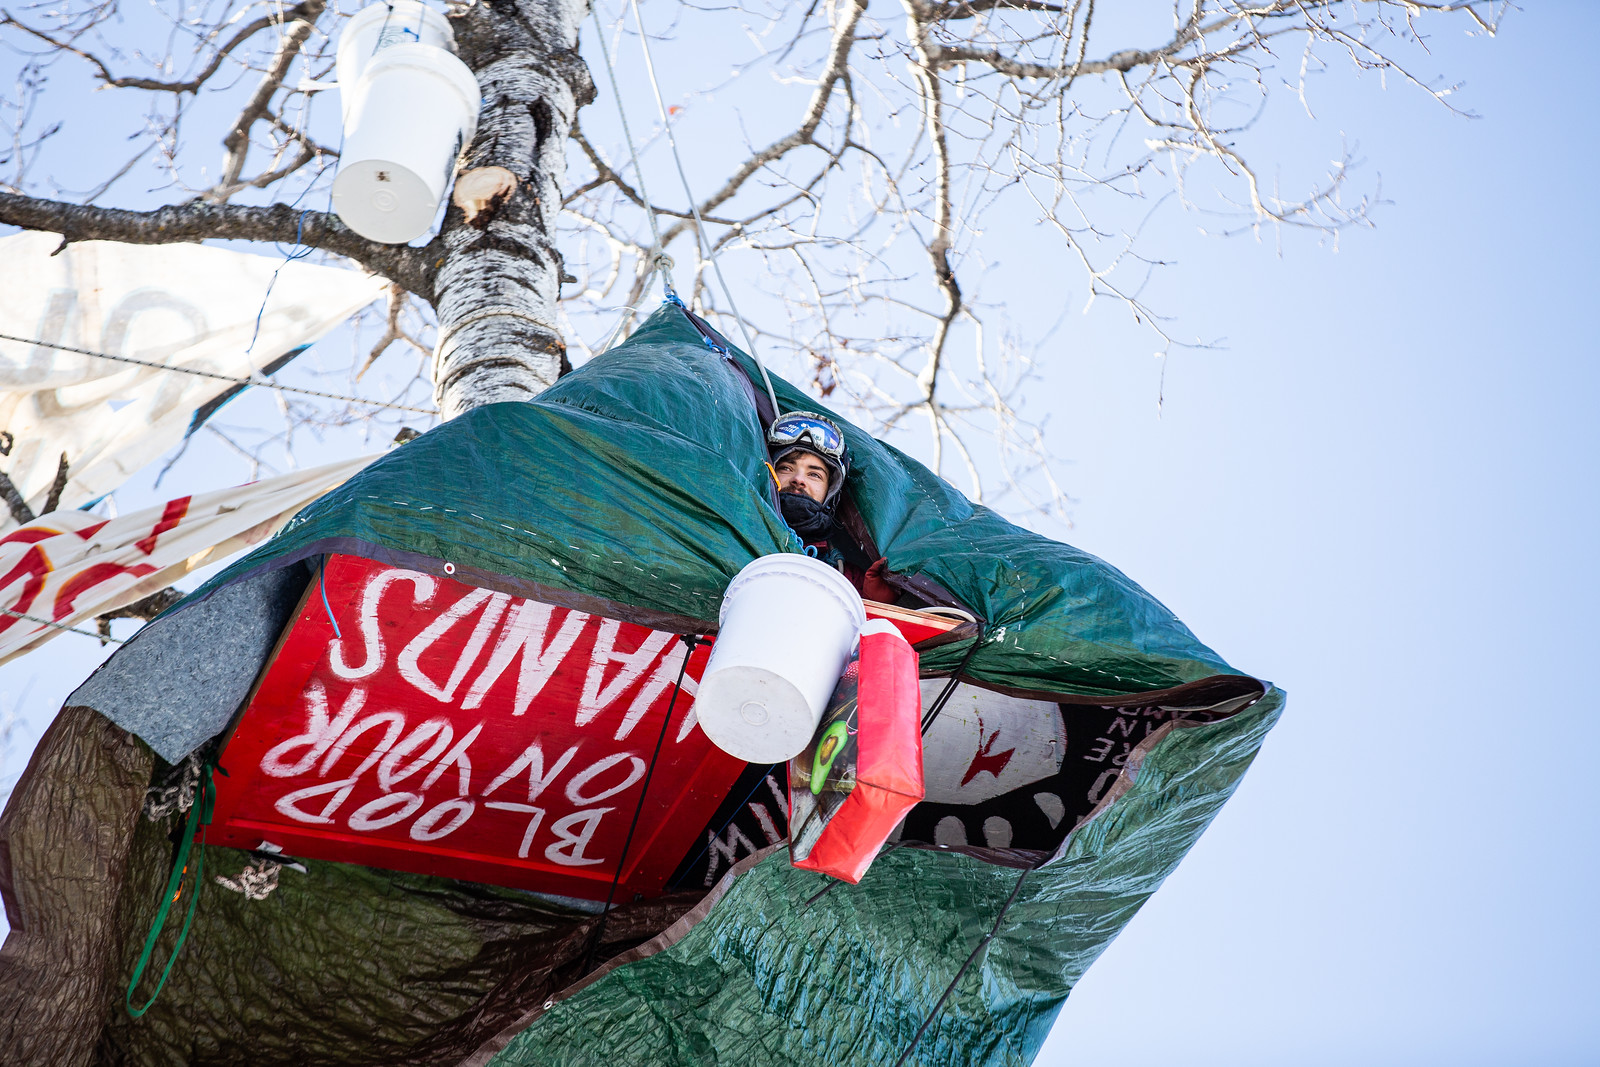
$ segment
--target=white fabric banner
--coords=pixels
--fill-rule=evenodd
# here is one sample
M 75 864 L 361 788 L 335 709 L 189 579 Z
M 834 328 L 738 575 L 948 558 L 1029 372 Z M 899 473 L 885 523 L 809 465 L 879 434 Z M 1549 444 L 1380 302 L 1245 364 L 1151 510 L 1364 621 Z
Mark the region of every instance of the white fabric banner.
M 344 482 L 376 457 L 365 456 L 201 495 L 180 497 L 160 506 L 108 520 L 84 511 L 56 511 L 0 537 L 0 665 L 63 633 L 59 626 L 74 627 L 154 593 L 194 570 L 267 538 L 310 502 Z
M 387 282 L 360 272 L 196 245 L 143 246 L 97 241 L 71 244 L 57 256 L 58 235 L 26 231 L 0 240 L 0 333 L 246 378 L 291 350 L 313 342 L 384 293 Z M 0 430 L 12 435 L 10 456 L 0 456 L 0 466 L 35 512 L 42 511 L 64 451 L 69 459 L 69 482 L 58 507 L 74 508 L 105 495 L 181 439 L 196 409 L 232 387 L 228 383 L 173 371 L 142 367 L 28 344 L 0 340 Z M 0 532 L 17 526 L 8 509 L 0 506 Z

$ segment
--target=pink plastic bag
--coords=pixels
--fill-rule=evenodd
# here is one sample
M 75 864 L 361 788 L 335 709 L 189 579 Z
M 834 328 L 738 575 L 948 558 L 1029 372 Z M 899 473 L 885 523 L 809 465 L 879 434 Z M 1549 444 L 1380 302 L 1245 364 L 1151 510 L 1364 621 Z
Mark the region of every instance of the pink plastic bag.
M 924 798 L 917 654 L 893 625 L 874 619 L 862 631 L 859 658 L 850 664 L 834 693 L 811 744 L 789 763 L 791 861 L 795 867 L 819 872 L 857 884 L 885 842 L 912 807 Z

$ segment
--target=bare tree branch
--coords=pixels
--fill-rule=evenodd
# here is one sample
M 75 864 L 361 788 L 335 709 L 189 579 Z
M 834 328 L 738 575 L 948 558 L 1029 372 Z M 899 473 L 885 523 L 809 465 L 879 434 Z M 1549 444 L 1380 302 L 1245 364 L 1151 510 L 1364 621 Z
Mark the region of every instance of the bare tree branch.
M 388 314 L 369 314 L 344 374 L 371 382 L 406 366 L 397 390 L 431 385 L 450 406 L 533 395 L 560 375 L 580 331 L 601 344 L 643 309 L 661 250 L 695 266 L 677 279 L 685 300 L 734 336 L 733 311 L 707 288 L 701 240 L 767 297 L 743 324 L 777 364 L 883 434 L 926 428 L 929 455 L 969 480 L 998 463 L 1004 472 L 988 491 L 1059 513 L 1069 499 L 1051 473 L 1042 412 L 1027 394 L 1043 339 L 1016 336 L 992 279 L 1024 253 L 984 237 L 985 218 L 1000 205 L 1030 213 L 1044 238 L 1025 252 L 1061 271 L 1062 303 L 1111 302 L 1154 337 L 1159 352 L 1207 343 L 1181 337 L 1145 294 L 1164 261 L 1146 226 L 1163 202 L 1197 213 L 1214 233 L 1298 229 L 1326 239 L 1369 222 L 1377 190 L 1359 191 L 1348 151 L 1320 178 L 1278 186 L 1264 176 L 1286 160 L 1252 128 L 1269 95 L 1285 86 L 1311 112 L 1310 77 L 1339 65 L 1405 83 L 1453 110 L 1456 86 L 1429 79 L 1427 27 L 1451 22 L 1491 35 L 1508 4 L 1495 0 L 1175 0 L 1169 24 L 1105 49 L 1096 0 L 903 0 L 895 18 L 858 0 L 764 5 L 738 0 L 752 46 L 723 81 L 706 89 L 698 75 L 662 87 L 715 112 L 731 133 L 701 164 L 721 159 L 696 206 L 711 233 L 697 234 L 687 202 L 649 203 L 600 117 L 576 123 L 594 91 L 576 43 L 587 0 L 458 3 L 451 15 L 459 51 L 485 91 L 478 137 L 458 159 L 458 172 L 495 193 L 447 210 L 440 235 L 421 248 L 373 245 L 318 210 L 333 176 L 330 124 L 307 82 L 327 75 L 343 15 L 315 0 L 280 9 L 237 0 L 181 10 L 148 0 L 154 23 L 125 17 L 126 0 L 67 0 L 0 17 L 0 35 L 22 59 L 13 89 L 0 99 L 12 192 L 0 194 L 0 222 L 63 233 L 65 239 L 152 242 L 242 239 L 325 249 L 394 281 Z M 126 155 L 107 154 L 98 170 L 72 159 L 71 190 L 40 174 L 60 165 L 63 123 L 75 118 L 53 62 L 135 105 Z M 292 447 L 297 425 L 343 425 L 367 416 L 284 404 L 282 430 L 227 428 L 244 452 Z M 169 206 L 138 212 L 65 203 L 139 181 Z M 646 5 L 665 44 L 702 9 Z M 805 91 L 740 111 L 751 76 Z M 190 145 L 224 144 L 222 169 Z M 646 215 L 670 219 L 657 251 Z M 655 137 L 644 144 L 647 167 L 664 147 Z
M 249 150 L 251 129 L 257 121 L 268 116 L 272 99 L 281 87 L 291 65 L 312 33 L 325 5 L 325 0 L 303 0 L 295 17 L 286 23 L 277 51 L 258 85 L 223 142 L 226 153 L 222 176 L 216 187 L 207 194 L 207 199 L 222 203 L 241 188 L 239 181 Z M 283 174 L 251 183 L 260 187 L 276 180 Z M 307 152 L 302 158 L 302 162 L 311 158 Z
M 67 484 L 69 476 L 69 458 L 67 453 L 63 452 L 59 457 L 58 469 L 50 487 L 42 513 L 47 515 L 57 510 L 63 492 Z
M 365 361 L 354 376 L 360 380 L 395 341 L 403 340 L 425 356 L 431 357 L 430 351 L 401 327 L 400 318 L 406 306 L 407 291 L 399 284 L 391 284 L 389 288 L 384 332 L 373 345 Z
M 794 132 L 774 141 L 745 160 L 725 183 L 700 204 L 700 212 L 703 216 L 734 197 L 751 177 L 798 147 L 815 144 L 814 138 L 835 89 L 844 78 L 856 27 L 866 8 L 866 0 L 846 0 L 843 13 L 834 27 L 826 63 L 800 124 Z
M 102 639 L 111 637 L 111 622 L 116 619 L 133 618 L 150 621 L 183 599 L 186 594 L 169 586 L 130 604 L 96 617 L 97 631 Z
M 935 181 L 934 235 L 927 245 L 927 254 L 933 265 L 936 282 L 945 299 L 945 306 L 930 344 L 928 364 L 918 380 L 935 426 L 939 426 L 939 414 L 933 406 L 940 367 L 951 327 L 962 310 L 962 292 L 949 257 L 953 243 L 953 214 L 951 166 L 943 110 L 943 86 L 938 73 L 938 54 L 930 39 L 932 25 L 921 19 L 918 5 L 912 0 L 906 0 L 908 29 L 917 57 L 917 72 L 927 133 L 932 146 Z
M 195 93 L 215 75 L 225 61 L 242 45 L 257 33 L 284 22 L 302 19 L 312 5 L 303 3 L 282 11 L 274 11 L 251 21 L 241 28 L 221 47 L 214 51 L 209 61 L 194 77 L 180 81 L 173 81 L 132 76 L 117 76 L 95 55 L 28 25 L 5 12 L 0 12 L 0 26 L 11 25 L 57 49 L 76 55 L 90 63 L 103 84 L 111 88 L 128 88 L 160 92 Z M 326 0 L 313 0 L 319 14 Z
M 0 498 L 3 498 L 11 514 L 19 525 L 25 525 L 34 521 L 36 517 L 34 513 L 6 473 L 0 472 Z
M 283 203 L 262 207 L 222 204 L 190 203 L 146 212 L 71 204 L 0 191 L 0 223 L 61 234 L 64 241 L 111 240 L 134 244 L 194 243 L 207 239 L 228 239 L 299 244 L 339 254 L 429 300 L 432 296 L 434 244 L 420 248 L 375 243 L 354 233 L 334 215 L 307 209 L 297 210 Z

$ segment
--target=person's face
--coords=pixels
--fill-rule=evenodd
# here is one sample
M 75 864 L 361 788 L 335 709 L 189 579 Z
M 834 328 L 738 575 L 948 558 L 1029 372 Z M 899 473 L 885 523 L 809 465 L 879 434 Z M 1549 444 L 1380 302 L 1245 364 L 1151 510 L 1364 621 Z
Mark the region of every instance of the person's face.
M 825 499 L 829 485 L 829 468 L 820 458 L 808 452 L 796 451 L 786 456 L 775 465 L 774 470 L 777 475 L 781 492 L 794 492 L 803 494 L 820 503 Z

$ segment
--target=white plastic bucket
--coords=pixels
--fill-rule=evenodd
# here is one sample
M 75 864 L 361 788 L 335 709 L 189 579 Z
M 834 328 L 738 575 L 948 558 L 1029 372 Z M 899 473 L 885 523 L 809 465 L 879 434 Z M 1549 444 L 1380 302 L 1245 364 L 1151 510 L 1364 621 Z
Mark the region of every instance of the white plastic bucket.
M 395 45 L 424 44 L 455 52 L 453 29 L 443 14 L 418 0 L 396 0 L 392 3 L 373 3 L 359 11 L 343 27 L 336 53 L 336 78 L 342 89 L 342 110 L 347 121 L 354 89 L 368 65 L 378 52 Z
M 460 148 L 475 135 L 482 92 L 471 70 L 451 53 L 433 45 L 401 44 L 382 49 L 367 65 L 357 85 L 346 91 L 348 104 L 346 128 L 339 171 L 332 188 L 334 210 L 351 229 L 372 240 L 394 244 L 409 242 L 429 231 L 445 192 Z
M 861 596 L 839 572 L 809 556 L 785 553 L 760 557 L 742 569 L 729 586 L 722 602 L 718 635 L 696 696 L 695 710 L 701 728 L 719 749 L 751 763 L 778 763 L 794 757 L 810 742 L 866 622 Z

